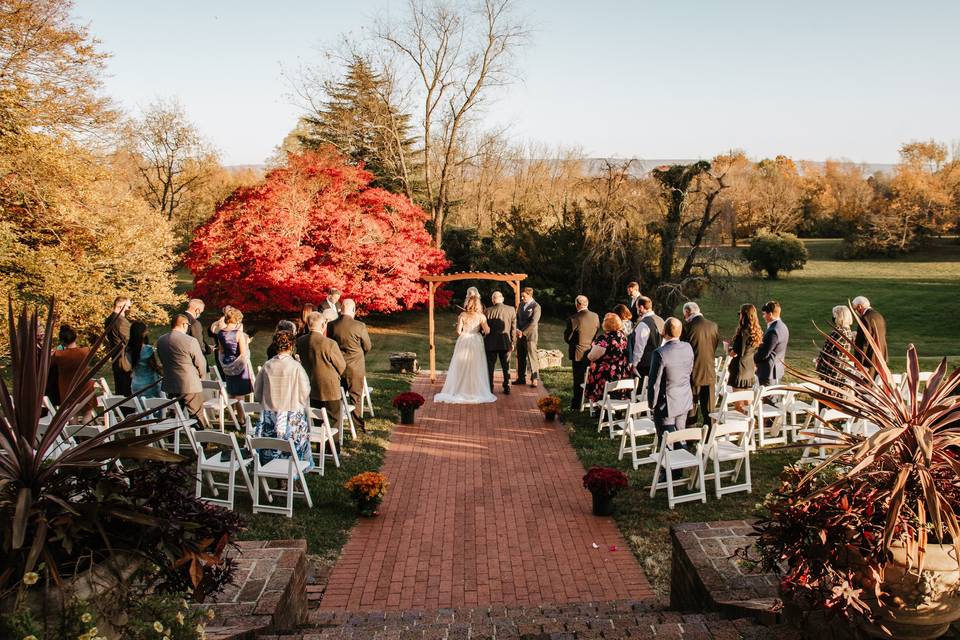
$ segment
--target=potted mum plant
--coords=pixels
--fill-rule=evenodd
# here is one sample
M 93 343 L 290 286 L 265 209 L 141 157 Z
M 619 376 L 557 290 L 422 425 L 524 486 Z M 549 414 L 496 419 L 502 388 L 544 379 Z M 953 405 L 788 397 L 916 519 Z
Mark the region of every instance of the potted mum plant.
M 537 405 L 547 421 L 551 422 L 555 421 L 560 409 L 560 398 L 553 396 L 545 396 L 538 400 Z
M 366 517 L 375 516 L 389 485 L 386 476 L 378 472 L 364 472 L 354 476 L 344 485 L 355 502 L 359 515 Z
M 415 411 L 424 404 L 425 400 L 420 394 L 413 392 L 404 392 L 395 396 L 392 401 L 393 406 L 399 410 L 400 414 L 400 423 L 407 425 L 415 424 Z
M 613 508 L 612 499 L 620 490 L 627 487 L 629 483 L 627 476 L 622 472 L 616 469 L 604 467 L 592 467 L 583 478 L 583 486 L 591 492 L 593 503 L 593 514 L 599 516 L 608 516 L 612 514 Z
M 822 620 L 826 611 L 851 622 L 851 633 L 864 633 L 873 637 L 934 638 L 944 635 L 952 622 L 960 618 L 960 469 L 960 368 L 948 374 L 946 358 L 941 361 L 921 392 L 919 359 L 912 344 L 907 350 L 907 372 L 902 386 L 896 384 L 884 360 L 873 360 L 876 375 L 849 351 L 850 346 L 826 337 L 839 355 L 832 364 L 839 383 L 822 380 L 791 369 L 796 377 L 813 387 L 793 389 L 811 394 L 822 406 L 838 409 L 871 426 L 869 436 L 847 434 L 838 430 L 816 437 L 830 441 L 833 454 L 811 469 L 787 467 L 778 488 L 764 501 L 769 513 L 756 523 L 757 544 L 763 569 L 781 574 L 780 588 L 789 619 L 810 626 Z

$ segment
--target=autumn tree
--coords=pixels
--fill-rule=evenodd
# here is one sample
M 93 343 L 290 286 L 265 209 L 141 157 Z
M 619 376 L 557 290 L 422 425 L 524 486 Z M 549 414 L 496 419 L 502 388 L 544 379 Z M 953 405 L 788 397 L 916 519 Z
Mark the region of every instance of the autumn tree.
M 196 278 L 194 294 L 217 305 L 229 303 L 249 312 L 294 312 L 305 302 L 318 302 L 332 285 L 357 302 L 361 310 L 388 312 L 412 308 L 427 301 L 427 288 L 421 280 L 422 275 L 442 272 L 448 264 L 442 251 L 430 246 L 430 237 L 424 226 L 426 214 L 404 196 L 371 186 L 373 174 L 354 165 L 331 147 L 287 156 L 286 164 L 270 171 L 260 184 L 238 189 L 217 211 L 216 215 L 197 231 L 185 262 Z
M 3 295 L 31 302 L 57 296 L 61 316 L 82 332 L 94 332 L 108 313 L 113 297 L 122 293 L 134 299 L 137 315 L 151 321 L 165 317 L 163 306 L 178 301 L 173 291 L 171 237 L 166 219 L 151 212 L 110 169 L 109 158 L 97 141 L 104 139 L 116 116 L 99 90 L 105 56 L 84 28 L 71 23 L 71 3 L 59 0 L 4 1 L 0 7 L 0 133 L 0 287 Z M 6 314 L 6 305 L 1 305 L 0 315 Z
M 300 95 L 305 98 L 309 111 L 298 124 L 295 134 L 299 149 L 313 150 L 325 145 L 333 145 L 354 164 L 361 165 L 375 176 L 373 185 L 414 199 L 420 192 L 420 159 L 414 147 L 416 139 L 411 132 L 411 116 L 403 111 L 398 98 L 393 75 L 389 70 L 377 70 L 372 61 L 355 52 L 348 61 L 345 76 L 336 80 L 316 77 L 316 73 L 307 73 L 300 83 Z
M 425 207 L 430 215 L 436 247 L 441 247 L 447 216 L 454 202 L 454 185 L 458 164 L 463 161 L 466 135 L 471 118 L 490 96 L 493 88 L 504 85 L 512 79 L 512 60 L 527 38 L 528 32 L 523 22 L 515 18 L 512 12 L 517 0 L 483 0 L 473 5 L 460 0 L 442 0 L 438 2 L 408 0 L 406 19 L 395 23 L 384 22 L 377 27 L 377 38 L 406 66 L 409 76 L 417 85 L 419 145 L 424 173 Z

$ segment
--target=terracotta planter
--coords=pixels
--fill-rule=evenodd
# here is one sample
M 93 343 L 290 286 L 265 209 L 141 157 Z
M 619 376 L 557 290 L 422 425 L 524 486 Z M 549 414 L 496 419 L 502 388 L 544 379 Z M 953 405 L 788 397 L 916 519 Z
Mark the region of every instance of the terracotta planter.
M 892 559 L 886 566 L 882 590 L 903 600 L 903 605 L 898 607 L 874 601 L 871 606 L 875 617 L 892 632 L 892 637 L 910 639 L 926 639 L 939 638 L 947 632 L 951 623 L 960 620 L 960 573 L 953 545 L 927 544 L 923 572 L 908 569 L 905 548 L 894 546 Z M 891 637 L 877 625 L 864 622 L 859 626 L 868 634 L 874 637 Z

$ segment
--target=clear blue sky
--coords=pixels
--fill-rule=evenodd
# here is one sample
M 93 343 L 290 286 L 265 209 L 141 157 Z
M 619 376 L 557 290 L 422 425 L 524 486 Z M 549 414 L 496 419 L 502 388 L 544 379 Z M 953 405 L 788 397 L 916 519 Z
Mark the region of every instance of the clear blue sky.
M 522 81 L 499 92 L 486 117 L 492 125 L 510 124 L 510 135 L 517 140 L 581 146 L 588 155 L 651 158 L 707 157 L 732 148 L 742 148 L 755 158 L 783 153 L 801 159 L 847 158 L 860 162 L 894 162 L 900 142 L 931 137 L 949 143 L 960 141 L 960 2 L 953 0 L 871 1 L 619 0 L 529 0 L 522 5 L 535 30 L 521 63 Z M 283 71 L 319 59 L 318 46 L 334 43 L 342 32 L 359 35 L 375 14 L 403 12 L 403 0 L 335 1 L 166 0 L 77 0 L 75 11 L 114 56 L 109 64 L 108 92 L 131 111 L 159 97 L 177 96 L 202 132 L 216 144 L 226 164 L 262 163 L 294 124 L 299 110 L 291 103 Z

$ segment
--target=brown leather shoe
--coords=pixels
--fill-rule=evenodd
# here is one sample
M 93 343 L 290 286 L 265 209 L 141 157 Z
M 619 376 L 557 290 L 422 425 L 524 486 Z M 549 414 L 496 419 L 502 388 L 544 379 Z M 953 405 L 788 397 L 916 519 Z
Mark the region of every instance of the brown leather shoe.
M 538 380 L 536 379 L 532 379 L 530 383 L 530 386 L 535 388 L 538 387 Z

